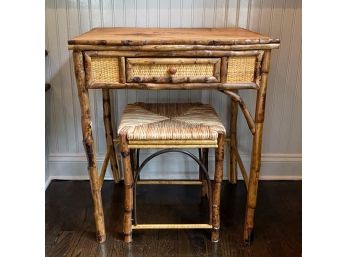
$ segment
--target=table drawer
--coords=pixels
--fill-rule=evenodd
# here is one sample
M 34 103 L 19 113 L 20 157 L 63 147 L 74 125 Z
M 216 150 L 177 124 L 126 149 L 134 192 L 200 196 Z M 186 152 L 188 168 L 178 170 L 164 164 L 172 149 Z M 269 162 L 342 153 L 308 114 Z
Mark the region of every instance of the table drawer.
M 127 58 L 126 60 L 127 82 L 132 82 L 139 83 L 137 82 L 154 83 L 196 83 L 194 82 L 207 83 L 220 82 L 220 68 L 221 58 Z

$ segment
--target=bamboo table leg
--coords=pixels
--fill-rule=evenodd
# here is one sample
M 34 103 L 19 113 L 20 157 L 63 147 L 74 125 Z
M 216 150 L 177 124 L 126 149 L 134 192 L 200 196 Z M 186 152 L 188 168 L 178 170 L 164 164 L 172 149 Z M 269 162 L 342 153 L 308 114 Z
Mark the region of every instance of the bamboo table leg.
M 237 125 L 238 107 L 238 103 L 235 101 L 231 100 L 231 111 L 230 132 L 230 156 L 229 177 L 229 182 L 233 184 L 237 184 L 237 159 L 233 150 L 233 146 L 237 148 Z
M 253 139 L 252 153 L 251 160 L 251 165 L 249 179 L 245 219 L 244 230 L 244 240 L 249 243 L 253 240 L 254 228 L 254 217 L 257 199 L 257 195 L 259 175 L 261 163 L 261 155 L 262 137 L 264 117 L 265 107 L 265 103 L 267 86 L 268 76 L 270 61 L 270 50 L 264 52 L 265 53 L 261 68 L 262 72 L 261 77 L 261 81 L 259 90 L 257 94 L 256 108 L 255 113 L 255 133 Z
M 216 148 L 215 155 L 215 165 L 214 186 L 212 196 L 212 224 L 213 228 L 211 237 L 211 241 L 214 242 L 218 242 L 219 240 L 220 218 L 220 204 L 221 184 L 223 176 L 223 170 L 224 148 L 224 136 L 223 134 L 219 134 L 218 139 L 218 148 Z
M 120 141 L 121 154 L 123 159 L 124 175 L 125 200 L 124 201 L 124 218 L 123 223 L 124 241 L 128 243 L 132 241 L 132 222 L 133 200 L 133 175 L 131 165 L 130 155 L 130 151 L 128 147 L 127 139 L 126 135 L 119 135 Z
M 104 123 L 106 140 L 108 148 L 109 149 L 110 147 L 110 162 L 113 176 L 115 183 L 119 183 L 120 177 L 117 164 L 116 153 L 114 146 L 113 139 L 113 130 L 111 120 L 111 113 L 110 94 L 109 89 L 102 89 L 103 101 L 103 107 Z
M 106 239 L 103 208 L 101 194 L 101 187 L 98 174 L 96 163 L 96 156 L 94 142 L 92 132 L 92 124 L 90 115 L 89 98 L 88 92 L 85 86 L 85 75 L 83 63 L 83 59 L 82 52 L 78 51 L 74 51 L 73 54 L 75 73 L 79 97 L 81 112 L 81 123 L 82 127 L 83 141 L 87 157 L 88 163 L 88 167 L 90 182 L 92 196 L 93 200 L 94 208 L 94 215 L 96 226 L 96 233 L 97 241 L 101 243 L 105 241 Z

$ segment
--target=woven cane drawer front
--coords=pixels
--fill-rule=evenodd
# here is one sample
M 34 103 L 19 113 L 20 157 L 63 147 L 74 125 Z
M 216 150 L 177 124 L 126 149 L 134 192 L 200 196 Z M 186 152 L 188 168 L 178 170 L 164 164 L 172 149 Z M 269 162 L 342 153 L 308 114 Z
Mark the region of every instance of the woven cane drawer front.
M 126 64 L 127 66 L 127 82 L 145 82 L 168 83 L 180 83 L 184 82 L 188 83 L 201 82 L 205 83 L 218 82 L 220 81 L 220 58 L 127 58 Z
M 95 83 L 117 83 L 120 81 L 119 68 L 119 58 L 115 57 L 104 57 L 94 56 L 96 57 L 91 57 L 90 64 L 90 83 L 94 84 Z
M 260 68 L 263 52 L 258 51 L 256 54 L 251 53 L 251 54 L 244 56 L 232 56 L 228 58 L 227 65 L 227 77 L 226 79 L 227 83 L 245 83 L 256 82 L 259 80 Z
M 244 57 L 229 57 L 228 62 L 227 82 L 234 83 L 253 82 L 254 80 L 256 57 L 254 56 L 246 56 Z

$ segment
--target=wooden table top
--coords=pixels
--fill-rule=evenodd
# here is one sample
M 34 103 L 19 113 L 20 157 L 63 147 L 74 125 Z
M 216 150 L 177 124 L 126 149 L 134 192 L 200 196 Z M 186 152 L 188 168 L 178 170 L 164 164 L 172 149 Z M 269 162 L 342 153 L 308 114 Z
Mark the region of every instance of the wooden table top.
M 70 45 L 151 45 L 162 44 L 171 45 L 244 45 L 257 44 L 280 43 L 279 39 L 275 39 L 241 28 L 160 28 L 121 28 L 95 28 L 68 41 Z

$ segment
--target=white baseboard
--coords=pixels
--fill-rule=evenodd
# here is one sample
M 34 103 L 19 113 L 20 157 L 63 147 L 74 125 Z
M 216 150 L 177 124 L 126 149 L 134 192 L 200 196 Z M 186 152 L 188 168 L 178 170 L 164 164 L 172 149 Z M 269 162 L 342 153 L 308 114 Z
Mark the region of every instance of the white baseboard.
M 192 179 L 197 178 L 197 165 L 189 159 L 183 155 L 175 153 L 170 153 L 156 158 L 147 164 L 144 169 L 142 178 L 177 179 Z M 261 180 L 302 180 L 302 154 L 262 154 L 262 163 L 260 177 Z M 48 157 L 48 171 L 50 175 L 46 181 L 46 189 L 52 180 L 84 180 L 88 179 L 87 171 L 87 161 L 84 153 L 67 153 L 63 154 L 50 154 Z M 209 174 L 213 179 L 214 161 L 214 155 L 212 150 L 209 159 Z M 240 154 L 245 164 L 245 168 L 249 170 L 250 155 Z M 224 167 L 224 179 L 227 179 L 228 155 L 226 152 Z M 144 160 L 152 151 L 140 153 L 140 161 Z M 101 155 L 97 157 L 97 162 L 100 168 L 105 157 Z M 109 166 L 105 178 L 106 180 L 112 179 Z M 240 173 L 238 178 L 242 179 Z
M 45 190 L 46 190 L 54 178 L 53 178 L 50 176 L 48 176 L 45 182 Z

